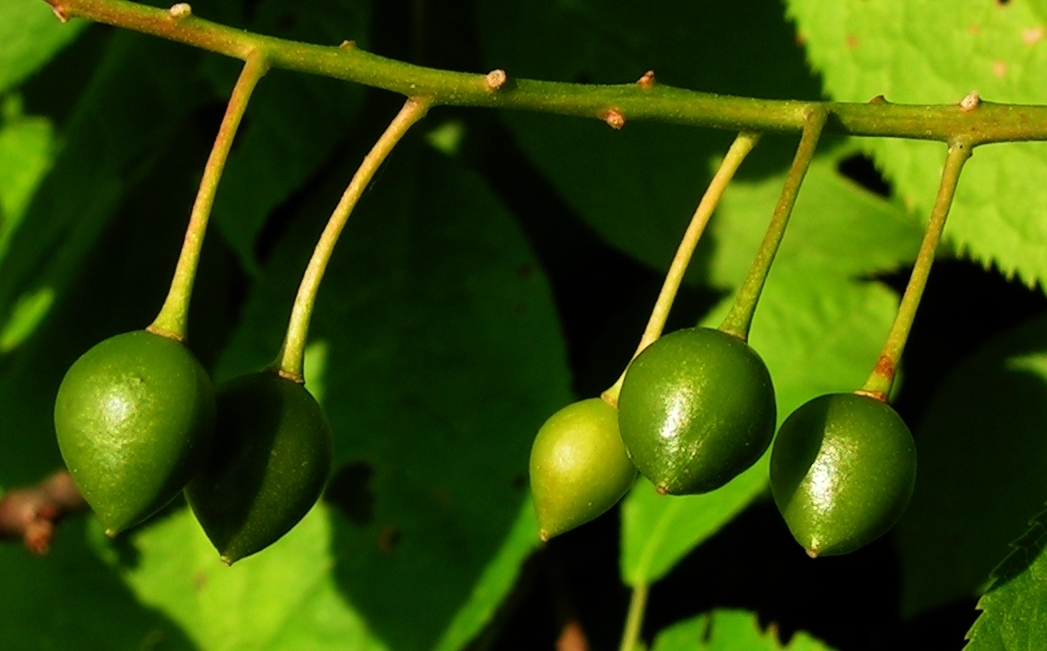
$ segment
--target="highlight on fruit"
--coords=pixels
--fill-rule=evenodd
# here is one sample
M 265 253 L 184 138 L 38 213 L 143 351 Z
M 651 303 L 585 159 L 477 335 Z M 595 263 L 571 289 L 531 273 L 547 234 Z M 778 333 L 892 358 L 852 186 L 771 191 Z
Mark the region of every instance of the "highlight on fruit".
M 636 467 L 664 494 L 704 493 L 717 489 L 754 464 L 770 446 L 776 423 L 776 404 L 771 376 L 759 355 L 745 342 L 733 335 L 711 328 L 687 328 L 664 336 L 644 350 L 628 367 L 619 397 L 619 421 L 622 437 Z
M 896 523 L 906 508 L 914 487 L 916 471 L 916 449 L 908 427 L 889 405 L 870 396 L 848 393 L 822 395 L 801 406 L 785 420 L 775 441 L 771 456 L 770 481 L 773 498 L 793 536 L 811 557 L 850 553 L 880 537 Z
M 192 354 L 181 342 L 144 330 L 121 334 L 102 341 L 82 355 L 69 369 L 60 386 L 55 403 L 54 420 L 60 452 L 77 485 L 110 537 L 146 519 L 178 494 L 200 466 L 210 447 L 215 419 L 215 397 L 208 374 Z

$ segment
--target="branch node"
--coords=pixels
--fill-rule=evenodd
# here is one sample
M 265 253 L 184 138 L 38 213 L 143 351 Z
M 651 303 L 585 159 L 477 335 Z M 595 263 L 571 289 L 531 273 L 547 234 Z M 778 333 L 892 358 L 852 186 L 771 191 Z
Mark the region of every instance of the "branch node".
M 285 379 L 300 385 L 304 385 L 305 383 L 304 377 L 300 374 L 288 371 L 282 369 L 278 369 L 277 374 L 284 379 Z
M 871 98 L 868 103 L 876 105 L 889 104 L 889 102 L 882 93 Z
M 601 115 L 601 118 L 612 128 L 616 130 L 621 130 L 625 125 L 626 119 L 623 113 L 617 108 L 610 108 Z
M 491 91 L 497 91 L 504 87 L 508 80 L 506 72 L 501 69 L 496 69 L 489 72 L 485 77 L 485 86 Z
M 653 70 L 648 70 L 637 80 L 636 85 L 642 89 L 649 89 L 654 87 L 655 83 L 655 74 Z
M 62 24 L 66 24 L 69 20 L 69 16 L 66 12 L 60 5 L 54 4 L 52 7 L 52 11 L 55 16 Z
M 968 113 L 977 109 L 981 103 L 981 99 L 979 93 L 976 91 L 971 91 L 960 101 L 959 105 L 962 112 Z
M 343 40 L 338 47 L 345 50 L 354 49 L 358 46 L 355 40 Z
M 856 395 L 867 397 L 874 399 L 885 404 L 888 404 L 888 396 L 883 392 L 879 391 L 857 390 L 853 392 Z
M 171 6 L 169 10 L 169 16 L 175 20 L 181 20 L 191 15 L 192 11 L 191 6 L 187 3 L 178 3 Z

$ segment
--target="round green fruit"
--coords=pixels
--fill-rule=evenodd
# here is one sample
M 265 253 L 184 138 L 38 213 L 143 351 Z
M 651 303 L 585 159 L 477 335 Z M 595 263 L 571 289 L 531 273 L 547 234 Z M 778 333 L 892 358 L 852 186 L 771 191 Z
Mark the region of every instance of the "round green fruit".
M 108 338 L 90 349 L 71 366 L 61 383 L 55 403 L 55 425 L 60 452 L 81 493 L 111 536 L 146 519 L 178 494 L 200 466 L 210 445 L 215 415 L 215 397 L 209 377 L 192 353 L 180 342 L 146 331 L 135 331 Z
M 705 328 L 688 328 L 664 336 L 644 350 L 629 366 L 619 396 L 619 421 L 622 437 L 636 466 L 661 493 L 678 494 L 704 493 L 720 487 L 754 464 L 771 444 L 776 423 L 776 405 L 771 377 L 759 355 L 741 339 L 717 330 Z
M 530 478 L 542 541 L 546 540 L 592 520 L 612 507 L 625 493 L 635 480 L 636 470 L 629 458 L 618 431 L 618 414 L 614 408 L 598 397 L 571 404 L 551 416 L 540 429 L 533 444 L 530 460 Z
M 186 487 L 187 500 L 205 532 L 227 565 L 257 552 L 277 541 L 305 516 L 319 498 L 331 471 L 333 451 L 332 430 L 324 411 L 303 386 L 268 370 L 235 378 L 219 388 L 217 420 L 212 452 L 201 471 Z
M 892 527 L 906 508 L 914 486 L 916 470 L 916 451 L 909 429 L 891 406 L 871 397 L 854 394 L 830 394 L 813 399 L 792 413 L 782 425 L 773 448 L 770 469 L 770 481 L 773 497 L 793 536 L 811 557 L 849 553 L 879 537 Z

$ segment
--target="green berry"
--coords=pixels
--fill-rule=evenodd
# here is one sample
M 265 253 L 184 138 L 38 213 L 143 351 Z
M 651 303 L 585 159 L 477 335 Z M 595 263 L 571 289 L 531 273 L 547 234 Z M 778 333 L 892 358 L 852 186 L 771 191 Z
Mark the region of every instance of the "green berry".
M 71 366 L 61 383 L 55 403 L 55 426 L 62 457 L 82 494 L 111 537 L 145 519 L 177 495 L 200 466 L 209 448 L 214 425 L 215 399 L 210 380 L 202 366 L 182 343 L 147 331 L 135 331 L 111 337 L 90 349 Z
M 619 420 L 622 437 L 636 466 L 661 493 L 680 494 L 703 493 L 719 488 L 756 462 L 771 444 L 776 422 L 776 405 L 771 377 L 759 355 L 741 339 L 717 330 L 705 328 L 689 328 L 664 336 L 644 350 L 628 367 L 619 398 Z
M 212 453 L 200 472 L 186 487 L 187 500 L 207 535 L 227 565 L 257 552 L 277 541 L 305 516 L 318 499 L 330 474 L 333 453 L 332 430 L 324 411 L 303 386 L 268 370 L 235 378 L 219 388 L 217 420 Z
M 542 540 L 546 540 L 588 522 L 610 509 L 625 493 L 635 480 L 636 472 L 618 432 L 618 414 L 614 408 L 598 397 L 571 404 L 551 416 L 540 429 L 533 444 L 530 460 L 530 478 Z
M 916 471 L 916 451 L 909 429 L 891 406 L 871 397 L 854 394 L 830 394 L 813 399 L 792 413 L 782 425 L 772 451 L 770 481 L 774 499 L 795 539 L 805 548 L 811 557 L 849 553 L 876 539 L 892 527 L 906 508 L 913 489 Z

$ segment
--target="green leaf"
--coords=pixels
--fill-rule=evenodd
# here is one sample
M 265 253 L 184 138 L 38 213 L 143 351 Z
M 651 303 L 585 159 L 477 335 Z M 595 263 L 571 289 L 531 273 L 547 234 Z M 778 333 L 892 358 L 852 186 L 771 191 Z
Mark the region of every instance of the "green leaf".
M 475 584 L 468 599 L 455 615 L 435 647 L 436 651 L 453 651 L 464 648 L 493 618 L 498 608 L 515 583 L 522 563 L 538 545 L 538 529 L 534 514 L 533 500 L 528 499 L 524 503 L 506 540 L 496 555 L 485 568 L 480 578 Z
M 61 49 L 75 38 L 88 23 L 81 21 L 75 21 L 64 25 L 56 18 L 47 4 L 38 0 L 4 0 L 0 5 L 0 95 L 18 84 L 44 64 Z
M 34 558 L 18 544 L 0 544 L 0 569 L 7 589 L 0 591 L 0 607 L 5 647 L 28 651 L 60 649 L 164 649 L 191 651 L 196 648 L 173 621 L 138 601 L 117 576 L 96 557 L 85 543 L 85 518 L 77 518 L 63 525 L 46 558 Z
M 1047 510 L 1041 510 L 1029 524 L 1025 533 L 1013 543 L 1012 549 L 1005 559 L 993 572 L 993 584 L 979 601 L 978 607 L 982 612 L 968 633 L 969 644 L 964 648 L 969 651 L 1004 651 L 1012 649 L 1034 649 L 1042 645 L 1047 636 L 1047 621 L 1042 606 L 1047 597 Z
M 904 612 L 912 614 L 961 598 L 984 591 L 991 569 L 1006 552 L 1008 544 L 1024 531 L 1029 513 L 1038 509 L 1047 495 L 1047 443 L 1043 436 L 1047 423 L 1047 318 L 1036 318 L 995 338 L 955 368 L 939 388 L 915 432 L 919 461 L 916 485 L 910 506 L 896 529 L 903 567 L 902 604 Z
M 599 2 L 593 0 L 513 2 L 490 0 L 479 4 L 480 35 L 487 66 L 505 68 L 511 75 L 563 81 L 622 83 L 638 79 L 646 70 L 653 69 L 659 82 L 711 92 L 768 97 L 819 97 L 820 89 L 807 72 L 794 38 L 781 18 L 781 6 L 773 0 L 742 4 L 721 0 L 693 4 L 664 0 L 641 5 L 622 0 Z M 712 173 L 711 165 L 727 150 L 731 134 L 670 125 L 636 122 L 617 132 L 598 121 L 513 112 L 502 115 L 522 147 L 573 209 L 612 245 L 657 268 L 667 268 L 680 238 Z M 778 142 L 761 144 L 760 149 L 774 152 L 755 174 L 765 173 L 767 163 L 786 165 L 790 155 Z M 542 48 L 531 47 L 536 39 L 544 44 Z M 698 277 L 700 264 L 692 264 Z
M 519 229 L 483 182 L 456 163 L 411 141 L 400 146 L 351 219 L 325 276 L 311 327 L 313 347 L 323 341 L 322 364 L 309 367 L 309 382 L 322 385 L 322 402 L 336 433 L 336 464 L 341 464 L 327 495 L 325 544 L 307 559 L 324 574 L 310 585 L 335 586 L 338 599 L 315 597 L 308 587 L 291 582 L 285 589 L 301 596 L 300 618 L 364 621 L 369 637 L 392 649 L 459 648 L 489 620 L 524 558 L 537 542 L 535 518 L 525 497 L 527 453 L 536 430 L 548 415 L 570 400 L 564 350 L 547 284 Z M 222 379 L 269 363 L 279 347 L 293 295 L 320 228 L 352 170 L 333 169 L 275 251 L 244 309 L 244 320 L 215 374 Z M 185 625 L 190 636 L 211 649 L 222 636 L 211 636 L 209 619 L 180 615 L 184 602 L 198 603 L 183 580 L 180 592 L 151 603 Z M 153 561 L 134 574 L 134 585 L 164 585 L 163 577 L 187 572 L 158 550 Z M 155 541 L 158 549 L 178 549 L 179 541 Z
M 767 479 L 767 461 L 763 460 L 719 490 L 709 494 L 675 497 L 659 495 L 650 482 L 642 477 L 622 504 L 622 550 L 621 569 L 624 582 L 632 586 L 651 583 L 665 576 L 679 560 L 728 522 L 764 490 Z
M 340 594 L 330 569 L 332 535 L 329 509 L 319 505 L 290 533 L 264 552 L 226 568 L 188 509 L 181 509 L 132 536 L 134 562 L 121 569 L 127 582 L 141 602 L 158 610 L 179 624 L 200 651 L 220 649 L 345 649 L 377 650 L 388 648 L 370 634 L 366 624 Z M 119 549 L 106 540 L 97 526 L 96 545 L 101 555 L 120 567 Z
M 121 567 L 121 552 L 127 545 L 115 545 L 105 539 L 100 526 L 95 526 L 95 545 L 101 555 L 120 570 L 141 602 L 171 616 L 191 637 L 201 651 L 212 649 L 388 649 L 387 644 L 377 637 L 360 614 L 360 608 L 347 601 L 339 589 L 329 564 L 317 560 L 338 558 L 338 549 L 332 547 L 332 508 L 321 503 L 286 536 L 264 552 L 227 567 L 219 561 L 213 547 L 186 508 L 133 534 L 133 563 Z M 462 649 L 487 623 L 517 576 L 519 565 L 536 546 L 538 538 L 532 503 L 527 499 L 506 540 L 435 647 L 438 651 Z
M 788 4 L 812 63 L 823 75 L 826 90 L 835 100 L 864 101 L 883 93 L 891 102 L 953 104 L 973 90 L 991 102 L 1047 103 L 1047 90 L 1039 81 L 1047 72 L 1047 43 L 1043 40 L 1047 14 L 1042 4 L 1030 2 L 985 2 L 981 0 L 957 0 L 945 12 L 938 2 L 898 0 L 871 3 L 858 0 L 789 0 Z M 979 148 L 965 171 L 955 199 L 947 233 L 964 253 L 985 264 L 994 263 L 1007 275 L 1016 273 L 1027 285 L 1047 280 L 1047 226 L 1038 207 L 1047 202 L 1047 190 L 1041 181 L 1047 170 L 1047 146 L 1037 143 Z M 901 197 L 924 214 L 930 211 L 945 155 L 945 145 L 889 139 L 866 139 L 862 146 L 873 155 Z
M 214 206 L 213 222 L 239 256 L 246 269 L 257 275 L 259 267 L 255 254 L 255 239 L 274 208 L 284 201 L 320 168 L 347 134 L 363 95 L 362 87 L 338 81 L 273 69 L 262 79 L 253 95 L 235 150 L 231 153 Z M 354 39 L 364 48 L 369 20 L 369 6 L 360 0 L 342 2 L 269 0 L 256 7 L 255 19 L 247 28 L 286 38 L 318 43 L 337 43 L 344 39 Z M 222 76 L 220 94 L 227 94 L 235 80 Z M 208 58 L 208 63 L 220 61 Z
M 160 146 L 199 98 L 188 78 L 197 55 L 187 48 L 136 35 L 118 32 L 113 38 L 100 65 L 61 137 L 65 143 L 44 180 L 40 183 L 17 230 L 7 240 L 7 253 L 0 261 L 0 325 L 11 319 L 14 307 L 46 289 L 58 298 L 75 278 L 80 264 L 112 217 L 126 189 L 158 162 L 149 155 L 152 148 Z
M 787 645 L 782 645 L 773 630 L 762 630 L 754 613 L 737 610 L 716 610 L 676 624 L 659 632 L 651 651 L 782 651 L 832 651 L 830 647 L 802 631 L 795 634 Z
M 55 147 L 53 129 L 50 121 L 45 118 L 23 116 L 17 99 L 11 98 L 4 102 L 2 121 L 0 125 L 0 261 L 4 257 L 11 235 L 17 228 L 40 181 L 51 165 Z

